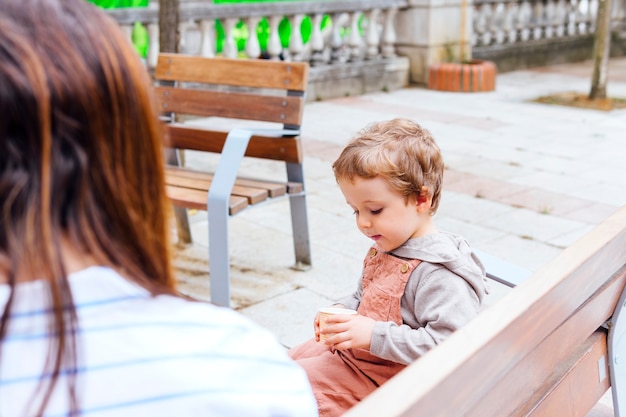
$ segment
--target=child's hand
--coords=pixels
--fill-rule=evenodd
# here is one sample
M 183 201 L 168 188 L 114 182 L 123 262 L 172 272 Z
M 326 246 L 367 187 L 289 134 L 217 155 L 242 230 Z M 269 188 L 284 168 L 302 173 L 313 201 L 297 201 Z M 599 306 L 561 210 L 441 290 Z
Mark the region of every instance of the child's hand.
M 320 315 L 319 311 L 318 311 L 315 316 L 314 321 L 314 334 L 315 334 L 314 338 L 316 342 L 320 342 Z M 344 308 L 346 308 L 341 304 L 335 304 L 331 307 Z
M 316 342 L 319 342 L 320 340 L 320 314 L 318 311 L 314 319 L 314 332 L 315 336 L 314 337 Z
M 353 348 L 369 349 L 370 347 L 373 328 L 375 324 L 375 320 L 368 317 L 356 314 L 358 315 L 335 315 L 328 318 L 324 333 L 334 334 L 327 339 L 325 343 L 334 349 L 343 350 Z M 319 320 L 316 335 L 316 340 L 319 340 Z

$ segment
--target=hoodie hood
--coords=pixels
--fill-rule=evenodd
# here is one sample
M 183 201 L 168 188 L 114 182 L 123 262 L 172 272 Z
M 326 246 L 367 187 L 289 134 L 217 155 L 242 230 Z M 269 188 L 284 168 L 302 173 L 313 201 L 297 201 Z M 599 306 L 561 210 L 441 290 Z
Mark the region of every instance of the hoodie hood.
M 401 246 L 390 252 L 396 256 L 406 258 L 419 259 L 425 262 L 442 265 L 447 269 L 466 280 L 474 289 L 481 302 L 488 293 L 488 287 L 485 268 L 464 238 L 452 233 L 440 231 L 423 237 L 410 239 Z

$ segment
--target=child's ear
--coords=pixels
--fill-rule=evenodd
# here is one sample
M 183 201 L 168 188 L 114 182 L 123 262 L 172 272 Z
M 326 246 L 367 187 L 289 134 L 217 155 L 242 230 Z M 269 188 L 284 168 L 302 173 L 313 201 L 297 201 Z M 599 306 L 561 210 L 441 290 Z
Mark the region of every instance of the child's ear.
M 427 186 L 423 186 L 421 190 L 420 194 L 417 198 L 417 204 L 418 210 L 422 211 L 425 210 L 430 210 L 431 205 L 432 203 L 432 199 L 430 195 L 429 190 Z

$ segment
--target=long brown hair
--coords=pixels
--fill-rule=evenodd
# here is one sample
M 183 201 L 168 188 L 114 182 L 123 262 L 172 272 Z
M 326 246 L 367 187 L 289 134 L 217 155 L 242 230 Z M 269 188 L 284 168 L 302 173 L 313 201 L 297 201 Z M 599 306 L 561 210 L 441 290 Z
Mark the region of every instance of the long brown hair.
M 51 328 L 57 336 L 53 339 L 44 373 L 50 372 L 52 378 L 39 386 L 42 394 L 37 414 L 42 414 L 60 372 L 76 364 L 75 327 L 76 316 L 60 250 L 63 240 L 103 265 L 110 266 L 154 293 L 173 292 L 168 225 L 168 207 L 164 188 L 163 159 L 159 125 L 147 71 L 117 24 L 104 13 L 84 0 L 0 0 L 0 233 L 0 264 L 8 281 L 10 295 L 0 320 L 0 346 L 7 333 L 15 287 L 22 273 L 33 274 L 48 284 L 52 311 Z M 70 382 L 70 400 L 76 407 L 75 390 Z

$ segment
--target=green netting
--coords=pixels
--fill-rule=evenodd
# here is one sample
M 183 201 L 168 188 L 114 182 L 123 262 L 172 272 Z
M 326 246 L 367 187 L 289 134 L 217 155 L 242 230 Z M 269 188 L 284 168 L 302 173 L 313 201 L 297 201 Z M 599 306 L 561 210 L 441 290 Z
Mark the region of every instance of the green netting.
M 146 57 L 149 44 L 149 39 L 148 32 L 144 25 L 138 22 L 135 22 L 132 33 L 132 42 L 139 55 L 144 58 Z M 89 2 L 103 8 L 113 8 L 136 7 L 147 7 L 150 0 L 86 0 Z
M 137 22 L 133 26 L 132 39 L 135 48 L 141 57 L 146 57 L 149 43 L 149 38 L 147 29 L 141 23 Z M 86 0 L 102 8 L 146 7 L 150 0 Z M 247 38 L 249 37 L 249 29 L 245 23 L 241 19 L 235 26 L 233 35 L 239 52 L 244 51 Z M 257 26 L 256 31 L 261 50 L 266 52 L 270 33 L 270 27 L 267 19 L 263 18 Z M 279 24 L 279 36 L 283 49 L 288 47 L 292 29 L 290 21 L 284 17 Z M 313 25 L 310 17 L 306 16 L 303 20 L 300 26 L 301 35 L 304 43 L 308 43 L 310 39 Z M 224 44 L 225 32 L 220 21 L 216 19 L 216 53 L 222 53 Z M 293 0 L 214 0 L 214 4 L 227 3 L 243 3 L 266 2 L 295 1 Z M 330 16 L 326 15 L 322 18 L 321 29 L 324 29 L 332 24 Z
M 149 4 L 149 0 L 86 0 L 100 7 L 105 8 L 112 8 L 133 7 L 145 7 Z

